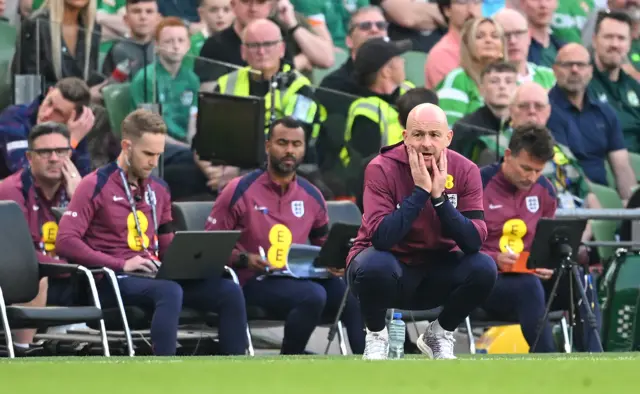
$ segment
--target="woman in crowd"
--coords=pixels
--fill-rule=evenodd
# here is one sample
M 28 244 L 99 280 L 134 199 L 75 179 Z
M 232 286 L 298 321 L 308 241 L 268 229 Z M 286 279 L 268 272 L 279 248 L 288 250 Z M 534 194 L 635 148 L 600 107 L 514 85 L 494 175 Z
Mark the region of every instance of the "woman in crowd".
M 507 60 L 506 42 L 502 28 L 491 18 L 478 18 L 467 22 L 463 28 L 461 35 L 460 58 L 460 67 L 452 70 L 436 88 L 441 108 L 445 111 L 450 126 L 465 115 L 479 109 L 484 103 L 478 87 L 482 70 L 489 64 L 499 60 Z

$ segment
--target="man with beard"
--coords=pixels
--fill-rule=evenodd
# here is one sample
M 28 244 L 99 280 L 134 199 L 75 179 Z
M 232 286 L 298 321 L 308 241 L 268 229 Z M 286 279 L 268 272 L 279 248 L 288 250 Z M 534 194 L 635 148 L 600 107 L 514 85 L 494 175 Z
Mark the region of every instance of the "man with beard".
M 151 174 L 164 150 L 167 128 L 161 116 L 145 110 L 135 110 L 122 121 L 121 153 L 118 159 L 90 174 L 81 181 L 60 222 L 56 245 L 58 255 L 70 262 L 90 267 L 109 267 L 118 273 L 118 283 L 124 305 L 136 306 L 153 311 L 150 330 L 154 355 L 171 356 L 176 354 L 179 319 L 183 306 L 218 314 L 218 324 L 220 352 L 226 355 L 244 355 L 246 350 L 246 318 L 245 301 L 240 288 L 232 281 L 216 275 L 203 280 L 173 281 L 138 275 L 156 273 L 173 238 L 170 192 L 165 182 Z M 97 287 L 103 307 L 108 308 L 118 305 L 108 280 L 98 280 Z
M 417 346 L 423 354 L 436 359 L 454 359 L 454 331 L 475 308 L 482 304 L 493 288 L 497 274 L 495 262 L 488 256 L 478 252 L 487 235 L 482 200 L 482 184 L 479 169 L 474 163 L 448 148 L 452 137 L 444 111 L 433 104 L 420 104 L 410 112 L 401 142 L 382 148 L 381 153 L 368 164 L 365 173 L 362 226 L 347 259 L 347 276 L 353 292 L 359 299 L 367 330 L 364 360 L 385 360 L 388 354 L 389 337 L 385 319 L 388 308 L 419 310 L 443 307 L 439 317 L 428 325 L 425 331 L 417 340 Z
M 608 185 L 605 164 L 605 160 L 609 161 L 615 177 L 618 192 L 625 203 L 630 198 L 632 190 L 636 184 L 636 178 L 630 163 L 619 120 L 612 108 L 587 94 L 587 88 L 592 76 L 592 68 L 588 51 L 580 44 L 570 43 L 560 50 L 553 68 L 558 84 L 548 92 L 552 110 L 547 126 L 552 132 L 557 143 L 568 147 L 576 158 L 588 179 L 593 182 L 603 185 Z
M 304 155 L 305 147 L 305 134 L 299 122 L 288 116 L 275 121 L 269 132 L 266 147 L 268 161 L 266 169 L 259 169 L 244 176 L 233 179 L 221 192 L 206 223 L 206 230 L 210 231 L 243 229 L 242 235 L 232 253 L 230 265 L 237 270 L 247 303 L 267 310 L 269 314 L 285 321 L 284 334 L 281 354 L 302 354 L 312 333 L 323 317 L 336 316 L 342 298 L 347 287 L 342 278 L 345 270 L 331 270 L 332 278 L 319 280 L 305 280 L 264 275 L 285 267 L 288 249 L 293 244 L 304 244 L 323 245 L 328 233 L 328 217 L 326 203 L 320 191 L 304 178 L 297 176 L 295 172 Z M 364 334 L 362 321 L 356 300 L 350 295 L 341 318 L 346 327 L 352 351 L 360 355 L 364 350 Z
M 29 227 L 37 253 L 38 260 L 43 263 L 54 263 L 59 261 L 56 255 L 55 244 L 58 227 L 52 208 L 66 206 L 76 189 L 81 179 L 71 161 L 72 150 L 69 130 L 65 125 L 53 122 L 44 122 L 35 126 L 31 131 L 28 138 L 28 149 L 26 155 L 29 166 L 4 179 L 0 184 L 0 200 L 8 200 L 16 202 L 22 210 Z M 42 278 L 40 284 L 40 290 L 36 298 L 25 306 L 42 307 L 46 305 L 69 306 L 73 304 L 70 284 L 67 279 L 53 278 Z M 29 353 L 31 343 L 36 332 L 32 329 L 15 330 L 14 343 L 18 354 Z
M 632 152 L 640 153 L 640 84 L 623 70 L 622 66 L 630 48 L 631 38 L 631 20 L 627 13 L 616 11 L 614 12 L 601 12 L 598 17 L 593 41 L 594 53 L 593 62 L 595 66 L 592 79 L 589 85 L 589 92 L 595 98 L 612 106 L 616 113 L 620 122 L 625 139 L 627 149 Z

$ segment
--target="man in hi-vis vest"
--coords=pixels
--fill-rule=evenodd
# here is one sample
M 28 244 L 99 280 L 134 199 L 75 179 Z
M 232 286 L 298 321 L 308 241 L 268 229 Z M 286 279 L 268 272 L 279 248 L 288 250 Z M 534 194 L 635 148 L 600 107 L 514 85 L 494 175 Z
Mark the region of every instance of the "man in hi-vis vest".
M 252 96 L 265 97 L 265 133 L 269 128 L 272 114 L 270 107 L 274 106 L 276 119 L 286 116 L 291 116 L 304 125 L 308 147 L 304 162 L 317 164 L 315 148 L 315 143 L 319 134 L 321 125 L 326 118 L 326 111 L 315 99 L 310 80 L 284 62 L 285 46 L 280 30 L 276 24 L 266 19 L 260 19 L 250 23 L 243 32 L 241 52 L 243 59 L 250 65 L 219 77 L 215 90 L 220 93 L 238 96 Z M 273 98 L 270 91 L 270 87 L 274 77 L 278 84 Z

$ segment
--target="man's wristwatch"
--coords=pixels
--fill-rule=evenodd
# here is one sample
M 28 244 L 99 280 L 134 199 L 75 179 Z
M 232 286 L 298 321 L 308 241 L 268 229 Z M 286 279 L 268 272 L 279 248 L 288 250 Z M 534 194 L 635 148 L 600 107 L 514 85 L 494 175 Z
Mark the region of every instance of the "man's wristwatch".
M 446 200 L 446 195 L 443 193 L 440 197 L 434 198 L 432 196 L 431 200 L 434 207 L 437 207 L 443 204 Z
M 238 257 L 237 261 L 236 262 L 236 266 L 239 268 L 244 268 L 248 267 L 248 254 L 245 252 L 241 252 Z

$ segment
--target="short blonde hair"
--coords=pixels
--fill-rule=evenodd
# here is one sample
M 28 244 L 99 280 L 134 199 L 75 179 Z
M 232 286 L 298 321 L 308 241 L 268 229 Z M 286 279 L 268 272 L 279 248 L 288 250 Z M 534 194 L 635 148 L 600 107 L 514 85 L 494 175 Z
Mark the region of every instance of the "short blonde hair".
M 144 133 L 161 134 L 167 134 L 167 127 L 161 115 L 155 113 L 145 109 L 137 109 L 129 114 L 123 121 L 121 126 L 122 138 L 134 140 L 141 138 Z

